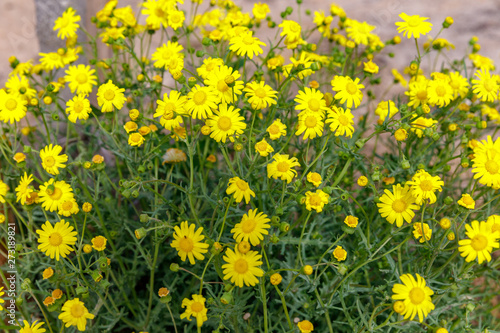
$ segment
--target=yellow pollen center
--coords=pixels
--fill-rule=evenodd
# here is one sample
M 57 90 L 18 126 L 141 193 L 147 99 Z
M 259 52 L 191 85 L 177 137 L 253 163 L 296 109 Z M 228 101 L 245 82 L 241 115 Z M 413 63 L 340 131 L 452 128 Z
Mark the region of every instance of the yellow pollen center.
M 432 182 L 429 180 L 423 180 L 422 182 L 421 180 L 420 186 L 421 190 L 425 192 L 428 191 L 432 191 L 433 187 Z
M 82 101 L 75 101 L 73 105 L 73 109 L 75 113 L 79 113 L 83 110 L 84 106 L 84 105 Z
M 288 169 L 290 168 L 288 163 L 283 161 L 283 162 L 278 163 L 277 165 L 277 169 L 279 172 L 284 173 L 290 170 Z
M 57 232 L 54 232 L 48 237 L 50 245 L 55 247 L 61 245 L 63 240 L 61 235 Z
M 11 98 L 6 101 L 5 106 L 9 111 L 12 111 L 16 109 L 17 105 L 17 101 L 15 99 Z
M 339 115 L 338 119 L 339 123 L 343 126 L 347 126 L 349 124 L 349 120 L 345 115 L 341 114 L 342 115 Z
M 190 252 L 193 250 L 194 246 L 193 241 L 185 236 L 179 240 L 179 249 L 185 252 Z
M 485 249 L 488 245 L 488 239 L 483 235 L 479 234 L 472 238 L 471 241 L 471 247 L 476 251 L 481 251 Z
M 75 80 L 80 84 L 83 84 L 87 82 L 87 78 L 88 79 L 86 74 L 84 73 L 80 73 L 76 76 Z
M 115 96 L 115 94 L 113 90 L 109 89 L 104 93 L 104 98 L 109 101 L 113 100 Z
M 310 101 L 309 99 L 308 105 L 309 109 L 313 111 L 318 111 L 320 108 L 320 102 L 316 99 L 311 99 Z
M 436 91 L 436 94 L 441 97 L 445 95 L 446 93 L 446 89 L 442 86 L 438 86 L 435 91 Z
M 72 209 L 73 205 L 74 204 L 70 201 L 67 201 L 62 204 L 62 210 L 66 211 L 70 211 Z
M 493 84 L 492 80 L 485 80 L 483 85 L 485 90 L 489 92 L 492 92 L 490 91 L 494 90 L 494 82 Z
M 164 60 L 168 60 L 171 57 L 173 52 L 170 50 L 167 49 L 162 52 L 162 57 Z
M 229 117 L 225 116 L 221 116 L 218 121 L 217 124 L 219 129 L 223 131 L 227 131 L 231 128 L 232 124 L 231 120 Z
M 280 131 L 279 126 L 275 124 L 272 124 L 269 128 L 269 130 L 268 128 L 270 134 L 275 135 L 279 133 Z
M 171 103 L 166 103 L 164 107 L 164 113 L 171 113 L 176 109 L 175 104 L 170 102 Z
M 311 322 L 307 321 L 306 322 L 302 322 L 300 326 L 300 329 L 303 330 L 311 330 L 312 332 L 313 327 Z
M 54 157 L 50 156 L 48 156 L 44 158 L 44 164 L 48 167 L 53 167 L 55 165 L 55 161 Z
M 419 18 L 417 17 L 414 17 L 410 18 L 407 22 L 407 23 L 410 27 L 414 28 L 420 25 L 420 23 L 421 23 Z
M 242 41 L 243 41 L 244 44 L 249 45 L 255 44 L 254 43 L 254 38 L 250 36 L 245 36 L 247 37 L 244 37 Z
M 312 116 L 308 116 L 305 120 L 304 122 L 306 126 L 306 127 L 310 128 L 314 128 L 316 126 L 317 122 L 317 121 L 316 117 Z
M 317 182 L 321 181 L 321 176 L 318 174 L 313 174 L 311 175 L 311 179 L 313 182 Z
M 242 231 L 246 234 L 248 234 L 254 231 L 257 225 L 255 220 L 253 219 L 246 219 L 242 224 Z
M 64 28 L 68 26 L 69 22 L 68 18 L 63 16 L 58 20 L 58 21 L 60 28 Z
M 60 58 L 58 54 L 56 53 L 50 53 L 49 56 L 50 59 L 54 61 L 58 61 Z
M 71 311 L 70 311 L 72 316 L 76 318 L 81 318 L 84 314 L 85 310 L 83 306 L 79 304 L 76 304 L 71 307 Z
M 267 95 L 265 89 L 261 88 L 259 88 L 255 90 L 255 95 L 260 98 L 265 98 Z
M 346 89 L 349 94 L 354 95 L 356 92 L 357 94 L 358 89 L 356 85 L 354 83 L 350 82 L 346 85 Z
M 298 24 L 294 24 L 290 26 L 290 30 L 295 33 L 299 31 L 300 30 L 300 26 Z
M 105 240 L 101 237 L 96 237 L 94 240 L 94 246 L 99 247 L 97 248 L 103 247 L 104 243 L 103 240 Z
M 55 187 L 53 192 L 50 196 L 51 199 L 56 201 L 60 199 L 61 198 L 63 194 L 62 190 L 56 187 Z
M 315 194 L 313 194 L 309 199 L 311 207 L 312 206 L 316 206 L 320 205 L 322 201 L 319 195 Z
M 257 149 L 260 151 L 266 151 L 267 149 L 267 143 L 263 142 L 259 142 L 258 144 L 257 142 Z
M 498 173 L 500 168 L 499 164 L 493 160 L 488 160 L 485 164 L 485 168 L 489 173 L 493 175 Z
M 462 199 L 462 200 L 466 205 L 470 205 L 474 204 L 474 200 L 471 197 L 467 196 Z
M 196 105 L 203 105 L 206 100 L 207 96 L 205 92 L 203 91 L 196 91 L 193 96 L 193 100 Z
M 456 80 L 452 80 L 454 81 L 450 81 L 449 83 L 452 88 L 456 90 L 456 89 L 460 88 L 458 87 L 460 86 L 458 81 Z
M 226 84 L 224 80 L 219 80 L 217 84 L 217 89 L 221 92 L 226 92 L 229 88 L 230 87 Z
M 396 199 L 392 204 L 392 209 L 397 213 L 401 213 L 405 211 L 407 206 L 406 202 L 404 200 L 400 199 Z
M 179 23 L 181 20 L 181 16 L 177 14 L 173 15 L 172 16 L 171 14 L 170 19 L 173 23 Z
M 215 68 L 216 64 L 213 62 L 210 63 L 206 65 L 206 70 L 210 72 L 211 71 Z
M 191 306 L 191 310 L 194 312 L 198 313 L 202 311 L 203 309 L 203 305 L 199 302 L 193 302 Z
M 236 186 L 242 191 L 246 191 L 249 187 L 247 182 L 243 180 L 240 180 L 236 181 Z
M 240 258 L 242 259 L 238 259 L 234 264 L 234 270 L 239 274 L 245 274 L 248 270 L 248 264 L 246 260 L 247 259 Z
M 169 65 L 168 65 L 170 69 L 175 69 L 178 65 L 178 59 L 176 58 L 174 58 L 170 60 Z
M 163 18 L 165 14 L 163 10 L 160 8 L 155 8 L 154 13 L 157 17 Z
M 426 90 L 423 90 L 419 91 L 416 95 L 418 99 L 422 101 L 427 99 L 427 92 Z
M 425 299 L 425 292 L 419 287 L 415 287 L 411 289 L 409 295 L 410 300 L 414 305 L 418 305 L 422 303 Z

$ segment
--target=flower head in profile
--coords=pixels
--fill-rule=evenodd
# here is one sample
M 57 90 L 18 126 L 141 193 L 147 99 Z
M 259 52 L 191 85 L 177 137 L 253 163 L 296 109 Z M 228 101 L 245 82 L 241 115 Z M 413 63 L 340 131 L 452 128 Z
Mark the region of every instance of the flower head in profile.
M 182 308 L 186 308 L 185 312 L 180 315 L 180 318 L 183 319 L 185 318 L 190 321 L 192 315 L 196 319 L 198 327 L 202 327 L 203 323 L 208 320 L 207 315 L 207 308 L 205 307 L 205 303 L 206 299 L 201 295 L 193 294 L 191 299 L 184 298 L 182 302 Z
M 170 245 L 177 250 L 178 254 L 184 262 L 188 258 L 191 265 L 195 265 L 195 258 L 198 260 L 204 260 L 203 254 L 207 252 L 209 245 L 202 241 L 206 237 L 202 234 L 203 230 L 203 226 L 197 229 L 195 224 L 190 224 L 186 221 L 182 222 L 180 226 L 175 226 L 174 229 L 175 231 L 173 235 L 174 239 Z
M 431 31 L 433 25 L 429 22 L 424 22 L 430 18 L 426 17 L 422 17 L 418 15 L 414 15 L 410 16 L 403 12 L 398 16 L 404 21 L 400 22 L 396 22 L 395 24 L 398 28 L 397 29 L 398 33 L 403 33 L 403 36 L 410 38 L 412 38 L 412 36 L 417 39 L 421 36 L 425 35 Z
M 255 286 L 258 282 L 257 277 L 261 277 L 264 275 L 264 271 L 260 267 L 262 264 L 262 256 L 255 251 L 250 251 L 245 254 L 240 253 L 238 250 L 234 251 L 228 247 L 223 258 L 226 263 L 222 265 L 224 280 L 230 280 L 230 282 L 241 288 L 243 285 L 250 286 Z
M 0 181 L 0 203 L 5 203 L 5 197 L 10 187 L 1 180 Z
M 263 138 L 263 139 L 255 144 L 255 151 L 259 153 L 259 155 L 264 157 L 269 155 L 270 153 L 274 152 L 274 148 Z
M 486 222 L 472 221 L 471 225 L 467 224 L 465 226 L 466 231 L 465 233 L 468 239 L 459 240 L 459 251 L 461 256 L 464 257 L 466 262 L 471 262 L 477 258 L 480 265 L 485 261 L 491 262 L 491 253 L 494 248 L 499 248 L 500 230 L 493 230 L 493 221 Z
M 38 244 L 38 249 L 43 252 L 52 259 L 59 261 L 61 257 L 65 258 L 70 252 L 75 250 L 71 247 L 78 241 L 76 237 L 77 233 L 71 225 L 70 227 L 69 222 L 62 220 L 53 225 L 48 221 L 42 226 L 42 230 L 36 230 L 36 233 L 39 234 Z
M 427 223 L 423 223 L 417 222 L 413 224 L 414 231 L 413 232 L 415 239 L 419 240 L 420 244 L 430 240 L 432 235 L 432 230 Z
M 234 200 L 239 204 L 244 198 L 247 205 L 250 201 L 251 197 L 255 197 L 255 192 L 251 189 L 246 181 L 238 177 L 234 177 L 229 180 L 228 187 L 225 193 L 229 195 L 233 194 Z
M 297 171 L 294 168 L 301 165 L 296 157 L 289 158 L 289 155 L 285 154 L 276 154 L 272 157 L 274 161 L 267 165 L 267 172 L 268 178 L 280 179 L 289 183 L 291 182 L 293 178 L 297 175 Z
M 461 195 L 463 196 L 457 202 L 459 205 L 469 209 L 474 209 L 475 207 L 475 200 L 468 194 L 466 193 Z
M 273 123 L 265 130 L 269 133 L 271 141 L 272 140 L 276 140 L 280 138 L 282 136 L 286 136 L 286 130 L 287 126 L 281 122 L 279 118 L 273 121 Z
M 269 224 L 270 220 L 267 215 L 261 212 L 257 213 L 257 209 L 249 210 L 248 214 L 244 214 L 240 222 L 235 225 L 235 226 L 231 231 L 233 234 L 233 238 L 239 243 L 243 241 L 248 241 L 254 246 L 259 245 L 264 238 L 268 233 L 267 229 L 271 228 Z
M 61 308 L 61 312 L 58 317 L 60 319 L 65 323 L 65 327 L 76 326 L 79 331 L 85 331 L 86 329 L 87 319 L 94 319 L 95 316 L 89 312 L 84 303 L 79 300 L 79 298 L 74 298 L 76 299 L 67 300 Z
M 403 315 L 405 319 L 413 320 L 418 313 L 419 322 L 422 322 L 429 312 L 436 308 L 432 302 L 431 296 L 435 293 L 426 285 L 426 281 L 418 274 L 416 274 L 417 280 L 410 274 L 405 274 L 400 277 L 402 284 L 394 284 L 392 291 L 393 292 L 392 299 L 402 301 L 404 305 L 404 310 L 401 311 L 401 315 Z
M 57 37 L 62 39 L 76 37 L 76 32 L 79 27 L 78 23 L 81 19 L 80 15 L 76 15 L 76 11 L 73 8 L 69 7 L 62 15 L 55 20 L 55 24 L 53 28 L 54 31 L 58 30 Z

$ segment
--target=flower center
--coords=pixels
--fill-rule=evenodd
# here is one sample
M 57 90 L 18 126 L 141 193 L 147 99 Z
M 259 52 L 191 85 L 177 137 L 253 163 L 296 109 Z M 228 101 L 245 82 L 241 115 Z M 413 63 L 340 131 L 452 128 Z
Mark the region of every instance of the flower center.
M 418 99 L 422 101 L 427 99 L 427 92 L 426 90 L 423 90 L 419 91 L 416 95 Z
M 203 105 L 206 100 L 207 96 L 205 92 L 203 91 L 198 91 L 194 93 L 193 98 L 195 104 L 198 105 Z
M 487 161 L 485 164 L 485 168 L 489 173 L 493 175 L 498 173 L 500 168 L 499 164 L 493 160 L 487 160 Z
M 80 73 L 76 76 L 75 80 L 80 84 L 83 84 L 87 82 L 87 75 L 84 73 Z
M 277 126 L 279 125 L 273 124 L 269 127 L 269 133 L 273 135 L 275 135 L 279 133 L 280 131 L 279 127 Z
M 408 25 L 413 28 L 418 27 L 420 24 L 420 19 L 417 17 L 411 17 L 407 22 Z
M 181 20 L 181 16 L 178 14 L 173 14 L 175 15 L 171 15 L 170 18 L 173 23 L 179 23 Z
M 312 174 L 311 176 L 311 180 L 314 182 L 318 182 L 321 181 L 321 177 L 320 175 L 315 173 L 316 174 Z
M 302 323 L 301 321 L 300 329 L 303 330 L 312 330 L 313 328 L 313 326 L 311 322 L 307 321 L 303 321 Z
M 164 107 L 164 113 L 168 113 L 169 114 L 173 112 L 176 108 L 174 103 L 168 102 L 170 103 L 166 103 Z
M 103 247 L 104 243 L 103 240 L 105 240 L 101 237 L 96 237 L 94 240 L 94 246 L 98 247 L 100 247 L 98 248 Z
M 409 295 L 410 300 L 414 305 L 418 305 L 422 303 L 425 299 L 425 292 L 419 287 L 415 287 L 411 289 Z
M 254 38 L 250 36 L 245 36 L 247 37 L 244 37 L 242 41 L 243 41 L 244 44 L 249 45 L 255 44 L 254 43 Z
M 168 65 L 170 69 L 174 69 L 177 68 L 178 64 L 178 59 L 176 58 L 172 58 L 169 63 L 169 65 Z
M 401 213 L 405 211 L 407 206 L 405 201 L 401 199 L 396 199 L 392 204 L 392 209 L 397 213 Z
M 84 106 L 82 101 L 76 101 L 73 105 L 73 109 L 75 113 L 79 113 L 83 110 Z
M 52 194 L 50 196 L 51 199 L 56 201 L 60 199 L 61 198 L 63 194 L 62 190 L 57 187 L 55 187 Z
M 345 115 L 341 114 L 340 116 L 339 114 L 338 120 L 341 125 L 346 126 L 349 124 L 349 120 Z
M 115 96 L 115 94 L 113 90 L 109 89 L 104 93 L 104 98 L 109 101 L 113 100 Z
M 12 111 L 16 109 L 17 105 L 17 101 L 15 99 L 11 98 L 6 101 L 5 106 L 9 111 Z
M 266 151 L 267 149 L 267 143 L 263 142 L 259 142 L 258 144 L 257 142 L 257 149 L 260 151 Z
M 193 250 L 194 246 L 193 241 L 185 236 L 182 238 L 181 238 L 179 242 L 179 249 L 185 252 L 190 252 Z
M 299 31 L 300 31 L 300 26 L 297 24 L 294 24 L 290 25 L 290 30 L 295 33 Z
M 475 203 L 473 199 L 469 196 L 467 196 L 463 198 L 462 201 L 467 205 L 473 205 Z
M 71 307 L 71 315 L 76 318 L 80 318 L 84 315 L 85 309 L 81 304 L 76 304 Z
M 44 158 L 44 164 L 48 167 L 53 167 L 55 165 L 55 161 L 54 157 L 50 156 Z
M 452 88 L 456 90 L 460 87 L 458 86 L 460 86 L 458 81 L 456 80 L 452 80 L 454 81 L 450 81 L 449 83 Z
M 67 201 L 62 204 L 62 210 L 66 211 L 70 211 L 72 209 L 73 205 L 72 201 Z
M 193 302 L 191 306 L 191 310 L 194 312 L 198 313 L 202 311 L 203 309 L 203 305 L 199 302 Z
M 217 84 L 217 89 L 222 92 L 226 92 L 229 88 L 229 87 L 225 82 L 224 80 L 219 80 Z
M 243 180 L 238 180 L 237 182 L 236 180 L 236 184 L 238 188 L 242 191 L 246 191 L 249 187 L 247 182 Z
M 246 234 L 248 234 L 254 231 L 257 225 L 255 219 L 246 219 L 242 224 L 242 231 Z
M 164 60 L 168 60 L 172 55 L 172 51 L 167 49 L 163 51 L 162 56 L 162 57 Z
M 433 188 L 432 183 L 430 180 L 423 180 L 422 182 L 421 180 L 420 186 L 421 190 L 425 192 L 428 191 L 432 191 Z
M 61 29 L 67 27 L 69 23 L 69 20 L 65 17 L 64 16 L 62 17 L 58 20 L 59 26 L 60 24 Z
M 316 99 L 311 99 L 310 101 L 309 99 L 308 105 L 309 109 L 313 111 L 318 111 L 320 108 L 320 102 Z
M 489 92 L 493 90 L 494 90 L 494 82 L 493 84 L 492 80 L 485 80 L 483 85 L 485 90 Z
M 158 17 L 163 18 L 163 17 L 165 14 L 163 10 L 161 8 L 157 7 L 156 9 L 155 7 L 154 14 Z
M 352 82 L 350 82 L 346 85 L 346 89 L 349 94 L 354 95 L 358 90 L 357 86 Z
M 216 64 L 213 62 L 210 63 L 206 65 L 206 70 L 209 72 L 213 70 L 215 68 Z
M 446 90 L 443 86 L 439 86 L 435 88 L 437 89 L 435 90 L 437 95 L 441 97 L 445 95 L 446 94 Z
M 488 245 L 488 239 L 483 235 L 479 234 L 472 238 L 471 241 L 471 247 L 476 251 L 481 251 L 485 249 Z
M 305 122 L 306 127 L 310 128 L 314 128 L 316 126 L 317 122 L 316 117 L 312 116 L 308 116 L 305 120 L 304 124 Z
M 246 260 L 247 259 L 242 258 L 240 259 L 238 259 L 234 264 L 234 270 L 239 274 L 245 274 L 248 270 L 248 264 Z
M 220 117 L 217 123 L 219 129 L 224 131 L 228 131 L 231 128 L 232 124 L 231 120 L 230 118 L 226 116 L 221 116 L 223 117 Z
M 51 246 L 58 246 L 62 244 L 62 236 L 57 232 L 53 232 L 49 237 L 49 242 Z
M 265 98 L 267 95 L 265 89 L 261 88 L 259 88 L 255 90 L 255 95 L 260 98 Z
M 290 168 L 288 163 L 284 161 L 277 164 L 277 170 L 280 172 L 284 173 L 288 171 L 289 169 Z
M 320 205 L 322 201 L 319 195 L 315 194 L 313 194 L 309 199 L 311 206 L 316 206 Z

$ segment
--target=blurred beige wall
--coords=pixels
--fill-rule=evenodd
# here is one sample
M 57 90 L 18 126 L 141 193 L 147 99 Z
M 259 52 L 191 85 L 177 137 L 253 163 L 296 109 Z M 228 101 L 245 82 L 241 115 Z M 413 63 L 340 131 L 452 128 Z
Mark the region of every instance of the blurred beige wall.
M 430 21 L 434 24 L 433 32 L 438 30 L 446 16 L 452 16 L 455 22 L 452 28 L 445 30 L 441 36 L 448 39 L 456 45 L 455 55 L 462 55 L 472 34 L 478 36 L 482 47 L 481 54 L 492 58 L 495 62 L 499 62 L 500 52 L 497 46 L 500 39 L 500 0 L 477 0 L 473 3 L 469 0 L 422 0 L 418 1 L 402 0 L 336 0 L 336 3 L 343 7 L 349 17 L 377 26 L 376 32 L 385 40 L 390 38 L 396 34 L 395 22 L 399 20 L 398 15 L 402 12 L 430 17 Z M 0 12 L 2 16 L 0 23 L 0 86 L 3 86 L 10 71 L 8 60 L 9 56 L 16 55 L 21 62 L 30 59 L 37 60 L 40 49 L 40 45 L 36 30 L 35 0 L 0 0 Z M 385 64 L 392 67 L 402 67 L 412 60 L 415 52 L 413 40 L 404 40 L 403 44 L 396 49 L 396 56 L 393 62 Z M 104 5 L 105 0 L 75 0 L 83 2 L 86 6 L 87 15 L 85 25 L 90 29 L 94 29 L 89 22 L 91 16 Z M 273 18 L 278 21 L 280 11 L 284 10 L 286 5 L 297 6 L 291 1 L 275 0 L 261 2 L 267 2 L 272 9 Z M 330 1 L 320 0 L 304 0 L 302 7 L 328 12 Z M 247 0 L 234 0 L 247 11 L 251 11 L 254 1 Z M 131 5 L 136 9 L 141 0 L 119 0 L 119 6 Z M 49 6 L 50 2 L 67 3 L 71 0 L 38 0 Z M 302 15 L 303 25 L 311 25 L 313 20 Z M 53 24 L 42 29 L 48 33 L 52 31 Z M 185 0 L 184 8 L 190 4 L 190 0 Z

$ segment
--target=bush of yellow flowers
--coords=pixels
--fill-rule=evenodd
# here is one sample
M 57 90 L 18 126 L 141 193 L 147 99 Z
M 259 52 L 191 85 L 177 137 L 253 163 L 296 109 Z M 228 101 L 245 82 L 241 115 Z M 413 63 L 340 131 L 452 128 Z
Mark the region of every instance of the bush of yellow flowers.
M 111 0 L 92 19 L 98 34 L 88 34 L 78 13 L 70 7 L 54 23 L 54 34 L 65 41 L 67 47 L 41 54 L 38 60 L 22 62 L 11 56 L 12 71 L 0 94 L 1 143 L 0 218 L 1 278 L 0 307 L 3 329 L 16 329 L 23 333 L 64 332 L 400 332 L 499 332 L 498 305 L 500 257 L 497 252 L 500 236 L 500 127 L 499 98 L 500 80 L 492 60 L 480 54 L 478 40 L 472 37 L 463 58 L 452 60 L 445 53 L 452 44 L 440 36 L 444 29 L 453 29 L 451 16 L 436 28 L 424 17 L 402 13 L 394 24 L 394 38 L 383 42 L 369 23 L 350 18 L 340 6 L 332 4 L 327 12 L 304 10 L 301 4 L 273 14 L 266 3 L 256 3 L 251 12 L 244 12 L 229 0 L 200 1 L 145 0 L 138 12 Z M 415 56 L 404 70 L 393 69 L 391 78 L 380 75 L 377 60 L 392 57 L 402 39 L 414 40 Z M 97 44 L 109 46 L 111 58 L 99 58 Z M 390 95 L 390 89 L 398 86 L 404 93 Z M 80 30 L 86 39 L 76 37 Z

